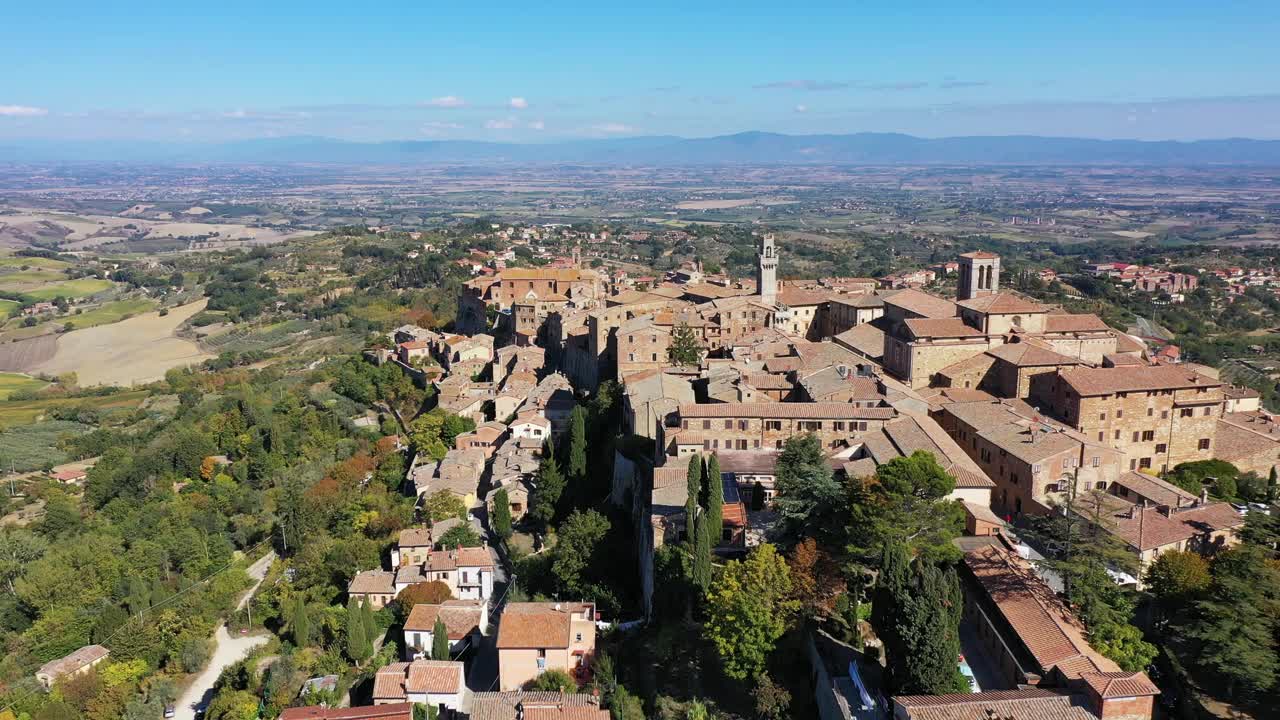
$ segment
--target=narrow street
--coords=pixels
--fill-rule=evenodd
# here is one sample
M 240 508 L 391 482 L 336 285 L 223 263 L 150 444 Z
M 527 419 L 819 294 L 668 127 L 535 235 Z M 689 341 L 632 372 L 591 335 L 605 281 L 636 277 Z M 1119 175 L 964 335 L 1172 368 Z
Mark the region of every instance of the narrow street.
M 250 654 L 255 648 L 268 642 L 269 635 L 240 636 L 232 637 L 222 622 L 217 628 L 213 637 L 215 648 L 209 663 L 183 692 L 175 704 L 175 720 L 195 720 L 197 710 L 204 708 L 210 700 L 215 683 L 224 670 Z M 276 556 L 272 550 L 245 570 L 256 581 L 240 598 L 236 610 L 244 610 L 259 587 Z

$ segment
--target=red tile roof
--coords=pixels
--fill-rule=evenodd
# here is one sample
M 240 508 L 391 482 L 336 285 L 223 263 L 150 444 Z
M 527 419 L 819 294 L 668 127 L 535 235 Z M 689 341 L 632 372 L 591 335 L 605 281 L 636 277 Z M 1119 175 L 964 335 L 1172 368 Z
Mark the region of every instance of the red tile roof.
M 1118 666 L 1092 649 L 1084 638 L 1083 628 L 1047 585 L 1021 559 L 994 545 L 986 545 L 966 553 L 963 560 L 1013 630 L 1039 665 L 1042 673 L 1056 667 L 1070 679 L 1085 672 L 1118 671 Z
M 1101 699 L 1158 695 L 1160 691 L 1145 673 L 1120 671 L 1109 672 L 1084 673 L 1081 678 Z
M 448 636 L 451 641 L 461 640 L 478 629 L 483 617 L 483 611 L 481 607 L 472 604 L 468 601 L 448 601 L 444 604 L 416 604 L 404 624 L 404 630 L 409 631 L 430 632 L 434 630 L 436 620 L 440 619 L 444 622 Z
M 1096 720 L 1097 716 L 1084 707 L 1075 703 L 1069 694 L 1033 688 L 1031 689 L 929 696 L 902 696 L 893 698 L 907 720 L 1005 720 L 1009 718 L 1016 720 Z
M 949 338 L 980 337 L 984 334 L 968 325 L 959 318 L 917 318 L 906 320 L 904 324 L 913 336 L 921 339 L 938 337 Z
M 496 644 L 497 649 L 540 648 L 567 648 L 570 644 L 571 615 L 589 609 L 594 615 L 594 606 L 587 603 L 508 603 L 501 616 Z
M 703 418 L 828 419 L 873 419 L 886 420 L 897 416 L 894 408 L 875 408 L 855 407 L 851 404 L 835 402 L 815 403 L 762 402 L 758 403 L 730 403 L 682 404 L 679 408 L 680 418 Z
M 1032 314 L 1048 312 L 1046 307 L 1010 293 L 1001 292 L 995 294 L 982 296 L 957 302 L 958 305 L 964 308 L 988 314 Z
M 413 705 L 409 702 L 372 706 L 345 708 L 329 708 L 316 706 L 287 708 L 280 713 L 279 720 L 413 720 Z
M 1059 314 L 1055 315 L 1047 315 L 1045 319 L 1045 333 L 1053 333 L 1086 332 L 1104 331 L 1110 328 L 1098 316 L 1091 314 Z
M 1173 365 L 1146 367 L 1076 368 L 1063 370 L 1060 374 L 1061 379 L 1080 396 L 1094 396 L 1125 392 L 1194 388 L 1198 387 L 1215 388 L 1221 387 L 1222 383 L 1206 376 Z

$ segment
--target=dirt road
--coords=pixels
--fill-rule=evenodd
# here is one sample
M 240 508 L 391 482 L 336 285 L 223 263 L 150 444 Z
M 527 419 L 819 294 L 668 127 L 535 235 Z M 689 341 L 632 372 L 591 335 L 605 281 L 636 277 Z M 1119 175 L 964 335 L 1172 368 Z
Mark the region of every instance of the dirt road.
M 211 698 L 214 684 L 224 670 L 250 654 L 253 649 L 268 642 L 270 636 L 265 634 L 248 636 L 244 635 L 230 636 L 224 624 L 220 624 L 214 634 L 215 650 L 208 665 L 201 671 L 184 691 L 175 705 L 175 720 L 195 720 L 196 709 L 205 707 Z M 242 595 L 236 610 L 244 609 L 260 585 L 276 555 L 271 552 L 246 569 L 249 576 L 255 580 L 255 584 Z

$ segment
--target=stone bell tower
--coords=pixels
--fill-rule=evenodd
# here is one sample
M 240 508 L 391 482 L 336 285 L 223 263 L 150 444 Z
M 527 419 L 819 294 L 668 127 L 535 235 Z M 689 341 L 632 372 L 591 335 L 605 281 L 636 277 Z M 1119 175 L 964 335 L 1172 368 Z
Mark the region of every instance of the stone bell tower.
M 997 294 L 999 286 L 1000 260 L 998 255 L 989 252 L 978 251 L 959 255 L 959 281 L 956 299 L 963 301 L 986 295 Z
M 778 258 L 774 242 L 774 234 L 764 234 L 762 244 L 758 257 L 757 292 L 763 304 L 770 305 L 776 302 L 777 292 L 777 276 Z

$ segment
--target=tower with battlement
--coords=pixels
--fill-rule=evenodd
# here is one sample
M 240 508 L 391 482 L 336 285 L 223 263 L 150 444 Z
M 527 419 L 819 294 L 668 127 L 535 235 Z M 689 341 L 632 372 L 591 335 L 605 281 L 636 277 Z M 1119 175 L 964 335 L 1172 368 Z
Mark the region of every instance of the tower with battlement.
M 777 294 L 777 276 L 778 258 L 773 234 L 764 234 L 762 244 L 758 257 L 757 292 L 763 304 L 769 305 L 776 302 Z

